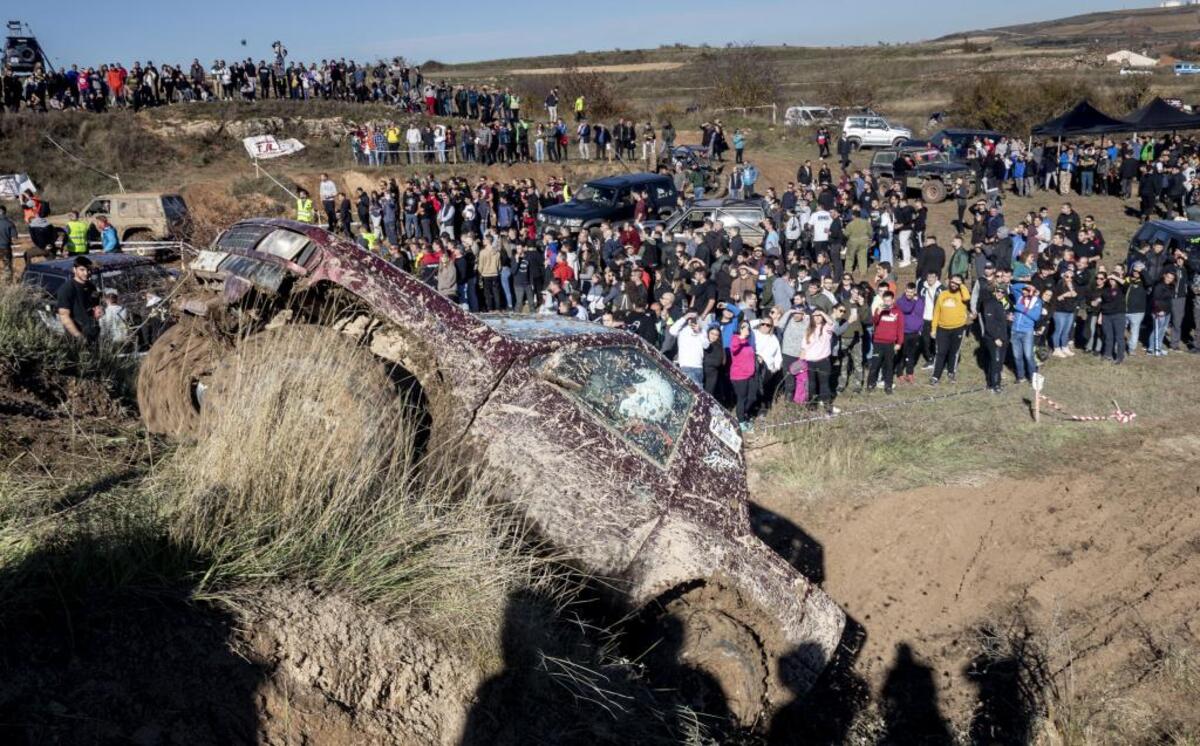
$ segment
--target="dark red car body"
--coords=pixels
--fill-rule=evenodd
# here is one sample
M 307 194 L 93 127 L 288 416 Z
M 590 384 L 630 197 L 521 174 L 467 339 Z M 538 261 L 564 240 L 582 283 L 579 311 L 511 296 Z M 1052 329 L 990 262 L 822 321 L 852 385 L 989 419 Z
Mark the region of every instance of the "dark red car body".
M 733 422 L 723 408 L 660 354 L 634 335 L 592 324 L 553 317 L 480 316 L 468 312 L 400 268 L 317 227 L 285 220 L 253 219 L 233 225 L 191 263 L 201 289 L 183 300 L 182 311 L 205 317 L 255 298 L 259 306 L 315 294 L 347 296 L 366 311 L 340 324 L 341 331 L 367 339 L 374 354 L 403 366 L 419 381 L 450 440 L 478 455 L 543 537 L 587 574 L 603 578 L 635 609 L 672 593 L 702 585 L 721 589 L 736 609 L 729 610 L 761 641 L 769 677 L 764 709 L 779 707 L 810 687 L 837 647 L 846 618 L 828 596 L 754 536 L 749 521 L 745 459 Z

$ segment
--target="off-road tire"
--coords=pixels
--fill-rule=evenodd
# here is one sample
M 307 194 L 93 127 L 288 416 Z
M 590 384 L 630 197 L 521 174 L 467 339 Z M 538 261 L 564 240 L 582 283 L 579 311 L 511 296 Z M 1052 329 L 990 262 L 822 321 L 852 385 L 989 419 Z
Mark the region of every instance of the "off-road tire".
M 901 147 L 907 140 L 907 138 L 895 138 L 892 143 L 892 147 Z
M 298 356 L 320 350 L 324 363 L 333 370 L 304 369 L 306 376 L 314 376 L 322 382 L 320 400 L 312 403 L 311 414 L 314 426 L 347 433 L 352 438 L 374 423 L 379 401 L 400 395 L 385 363 L 379 360 L 364 373 L 360 370 L 351 378 L 339 374 L 338 364 L 341 353 L 371 355 L 367 349 L 348 336 L 328 327 L 308 324 L 293 324 L 261 331 L 241 341 L 235 349 L 221 359 L 212 372 L 200 411 L 202 431 L 212 429 L 216 417 L 220 417 L 234 387 L 252 384 L 239 375 L 239 367 L 247 362 L 252 366 L 282 367 L 312 364 Z M 263 367 L 251 367 L 259 373 Z
M 137 402 L 142 419 L 148 431 L 177 438 L 191 438 L 199 434 L 200 408 L 195 395 L 196 383 L 207 379 L 228 347 L 204 321 L 186 318 L 165 331 L 153 344 L 141 365 L 137 380 Z
M 741 727 L 750 728 L 756 725 L 766 710 L 768 691 L 768 665 L 762 643 L 749 626 L 721 607 L 722 594 L 714 596 L 699 589 L 670 600 L 664 607 L 659 625 L 662 635 L 662 644 L 657 650 L 661 656 L 673 655 L 674 660 L 659 660 L 657 675 L 674 669 L 671 684 L 698 710 L 711 714 L 727 714 Z
M 847 144 L 850 149 L 851 153 L 861 150 L 862 146 L 862 141 L 858 138 L 851 138 L 847 140 Z
M 928 204 L 935 204 L 943 202 L 947 196 L 947 188 L 944 182 L 930 179 L 925 181 L 922 185 L 921 190 L 922 199 Z

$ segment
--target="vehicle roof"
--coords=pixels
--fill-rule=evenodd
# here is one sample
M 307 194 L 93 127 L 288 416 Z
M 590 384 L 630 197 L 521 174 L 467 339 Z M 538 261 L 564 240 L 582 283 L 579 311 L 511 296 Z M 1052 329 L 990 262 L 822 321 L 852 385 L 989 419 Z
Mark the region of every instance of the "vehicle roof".
M 525 315 L 509 313 L 487 313 L 478 315 L 491 329 L 507 337 L 522 341 L 544 341 L 555 338 L 574 338 L 586 336 L 601 336 L 608 337 L 615 341 L 620 338 L 632 336 L 621 330 L 608 327 L 592 322 L 586 322 L 554 315 Z
M 765 207 L 765 200 L 759 199 L 743 199 L 721 198 L 714 198 L 695 201 L 691 204 L 690 209 L 700 208 L 701 209 L 715 209 L 738 206 L 745 207 L 754 207 L 761 208 Z
M 156 264 L 151 258 L 137 255 L 118 253 L 88 253 L 88 257 L 99 271 L 117 269 Z M 75 257 L 32 263 L 26 267 L 25 272 L 36 273 L 70 275 Z
M 671 181 L 670 177 L 660 174 L 644 172 L 642 173 L 614 175 L 597 179 L 588 180 L 585 184 L 609 187 L 621 187 L 651 181 Z
M 1162 220 L 1149 221 L 1145 225 L 1152 226 L 1173 233 L 1189 234 L 1200 233 L 1200 222 L 1194 221 Z

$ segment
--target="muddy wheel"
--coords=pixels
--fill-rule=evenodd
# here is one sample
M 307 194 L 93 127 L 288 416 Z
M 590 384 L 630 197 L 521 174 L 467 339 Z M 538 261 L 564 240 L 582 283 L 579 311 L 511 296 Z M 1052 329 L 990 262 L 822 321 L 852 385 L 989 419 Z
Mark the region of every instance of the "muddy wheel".
M 671 654 L 675 660 L 662 660 L 658 666 L 660 672 L 675 670 L 671 683 L 698 709 L 712 715 L 726 714 L 741 727 L 753 727 L 764 712 L 767 700 L 768 674 L 765 653 L 759 640 L 748 625 L 721 609 L 715 597 L 689 593 L 666 604 L 659 626 L 663 640 L 657 651 L 661 659 Z
M 203 321 L 183 320 L 163 333 L 151 347 L 140 368 L 137 381 L 137 402 L 144 423 L 149 432 L 176 437 L 193 437 L 199 432 L 200 406 L 196 395 L 227 348 Z
M 936 180 L 927 180 L 921 187 L 922 198 L 926 203 L 931 204 L 939 203 L 945 200 L 947 195 L 947 190 L 946 186 L 942 181 Z
M 275 387 L 301 398 L 296 403 L 315 427 L 346 438 L 362 437 L 363 433 L 377 430 L 381 421 L 378 413 L 400 395 L 421 411 L 414 418 L 414 439 L 423 444 L 429 427 L 428 421 L 420 421 L 426 410 L 418 392 L 408 390 L 406 383 L 416 384 L 411 377 L 379 360 L 355 340 L 333 329 L 314 325 L 296 324 L 262 331 L 242 341 L 236 349 L 222 358 L 207 380 L 200 405 L 203 428 L 209 430 L 230 406 L 229 401 L 245 403 L 235 395 L 236 388 L 257 385 Z M 264 384 L 263 378 L 280 376 Z

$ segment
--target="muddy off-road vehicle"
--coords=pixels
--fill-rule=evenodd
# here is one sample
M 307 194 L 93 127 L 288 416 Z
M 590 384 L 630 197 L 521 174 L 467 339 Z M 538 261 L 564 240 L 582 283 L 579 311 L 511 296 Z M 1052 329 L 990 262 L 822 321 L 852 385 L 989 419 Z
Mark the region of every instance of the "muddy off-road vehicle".
M 142 253 L 136 244 L 143 243 L 186 239 L 190 224 L 188 208 L 183 198 L 177 194 L 145 192 L 96 195 L 79 213 L 81 219 L 90 221 L 100 214 L 107 217 L 123 243 L 135 245 L 125 247 L 126 253 Z M 65 236 L 69 216 L 65 214 L 48 216 L 48 220 L 59 232 L 58 242 Z M 100 234 L 94 224 L 89 224 L 87 239 L 89 247 L 94 250 L 100 247 Z M 164 247 L 148 246 L 145 254 L 160 261 L 176 258 L 164 254 Z
M 895 162 L 900 155 L 907 155 L 913 161 L 913 167 L 904 177 L 904 192 L 919 192 L 923 200 L 929 204 L 941 203 L 954 193 L 955 180 L 961 177 L 967 181 L 972 195 L 976 192 L 976 182 L 974 173 L 970 167 L 963 163 L 955 161 L 945 152 L 922 147 L 910 148 L 906 147 L 876 151 L 873 155 L 869 171 L 884 190 L 890 189 L 896 182 Z
M 562 551 L 585 574 L 601 579 L 621 608 L 631 608 L 669 632 L 682 663 L 719 685 L 726 707 L 742 724 L 753 724 L 809 689 L 838 646 L 846 617 L 832 599 L 754 536 L 749 518 L 745 459 L 737 426 L 724 409 L 655 350 L 630 333 L 558 318 L 472 315 L 399 268 L 317 227 L 279 219 L 250 219 L 231 226 L 191 263 L 196 288 L 179 293 L 178 320 L 151 349 L 138 376 L 138 403 L 147 428 L 156 433 L 203 438 L 204 415 L 237 348 L 264 343 L 281 334 L 314 336 L 331 345 L 353 343 L 371 351 L 392 382 L 403 379 L 428 408 L 430 447 L 443 442 L 483 464 L 529 520 L 540 539 Z

